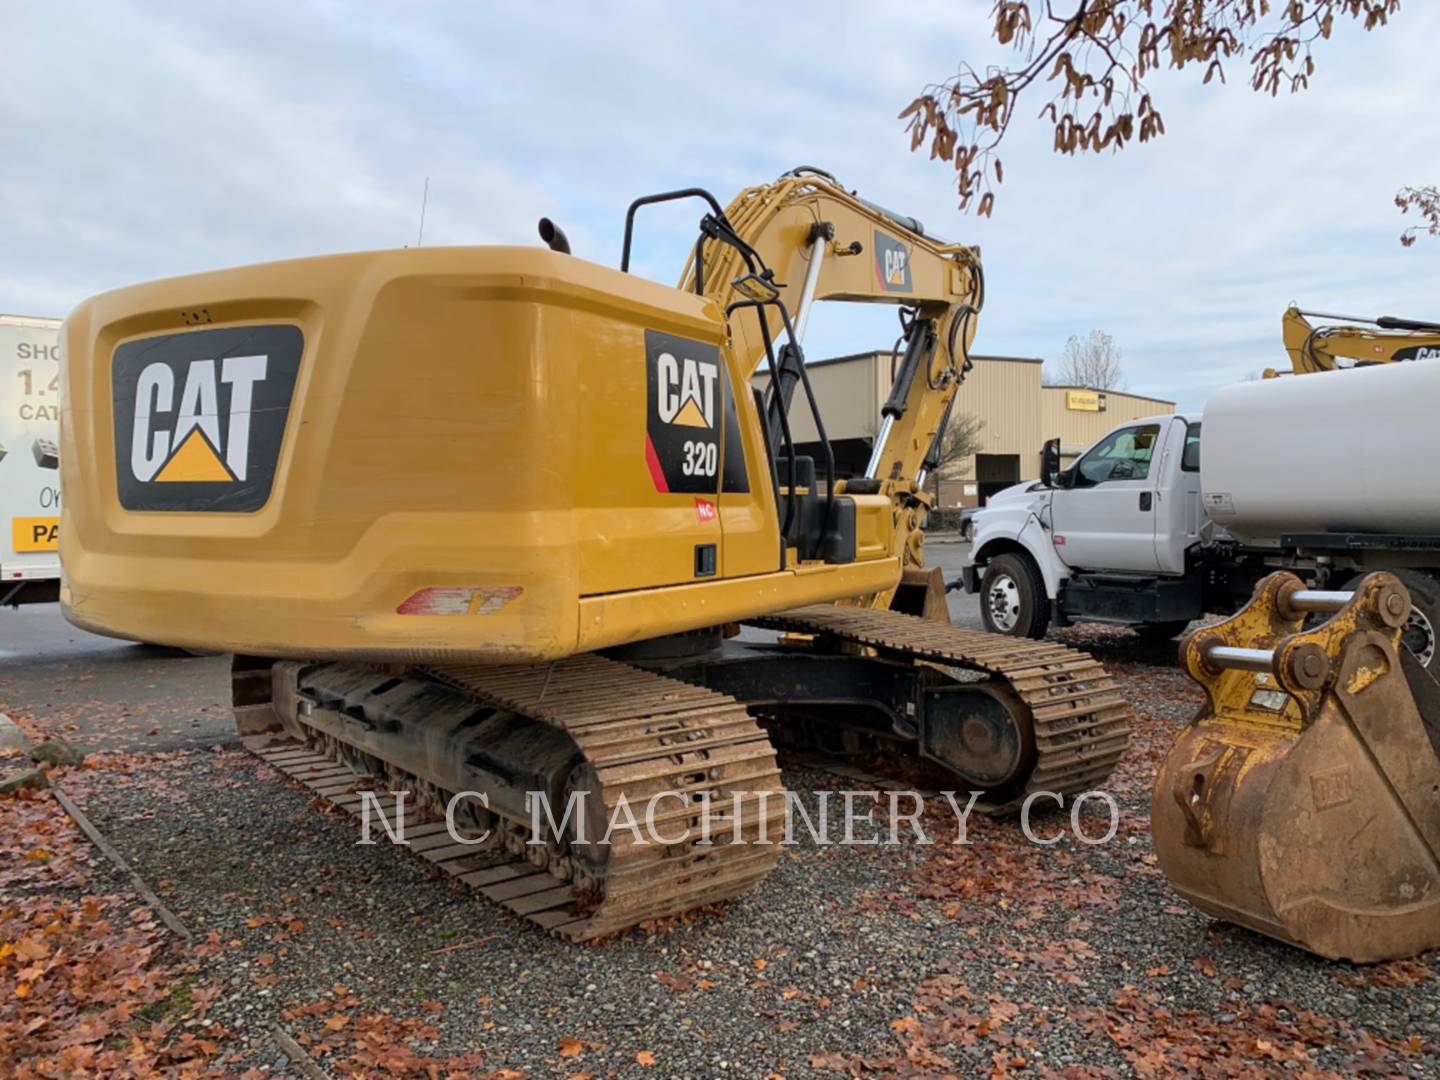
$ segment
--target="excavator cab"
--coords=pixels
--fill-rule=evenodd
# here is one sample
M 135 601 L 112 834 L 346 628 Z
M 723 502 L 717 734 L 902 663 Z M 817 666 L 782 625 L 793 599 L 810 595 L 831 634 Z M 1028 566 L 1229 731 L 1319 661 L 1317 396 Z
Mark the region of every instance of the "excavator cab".
M 1364 963 L 1403 958 L 1440 946 L 1440 733 L 1433 685 L 1400 643 L 1412 603 L 1402 583 L 1389 573 L 1370 573 L 1353 592 L 1308 591 L 1297 576 L 1281 572 L 1260 581 L 1250 604 L 1228 621 L 1193 631 L 1181 644 L 1181 665 L 1206 691 L 1206 703 L 1176 739 L 1154 783 L 1151 826 L 1160 865 L 1177 891 L 1202 911 L 1331 958 Z M 1317 613 L 1330 615 L 1321 625 L 1306 627 Z

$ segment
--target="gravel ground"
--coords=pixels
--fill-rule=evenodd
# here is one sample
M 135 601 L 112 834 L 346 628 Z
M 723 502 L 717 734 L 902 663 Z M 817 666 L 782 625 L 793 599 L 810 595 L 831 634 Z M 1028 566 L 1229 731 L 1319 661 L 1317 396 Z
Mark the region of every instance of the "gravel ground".
M 788 850 L 761 890 L 724 907 L 585 947 L 566 946 L 437 876 L 422 860 L 386 846 L 358 846 L 349 819 L 320 811 L 302 789 L 230 743 L 163 753 L 99 755 L 64 781 L 97 824 L 202 941 L 203 974 L 222 991 L 209 1015 L 234 1033 L 223 1052 L 223 1068 L 294 1071 L 269 1034 L 277 1021 L 333 1073 L 364 1067 L 385 1075 L 366 1054 L 388 1041 L 434 1059 L 439 1076 L 451 1067 L 532 1075 L 834 1076 L 838 1073 L 1124 1075 L 1355 1072 L 1424 1076 L 1440 1074 L 1437 957 L 1364 969 L 1326 962 L 1211 920 L 1175 899 L 1155 864 L 1148 837 L 1149 782 L 1172 732 L 1197 706 L 1200 691 L 1174 668 L 1169 648 L 1144 652 L 1129 632 L 1081 627 L 1056 636 L 1099 655 L 1122 681 L 1139 711 L 1135 744 L 1109 787 L 1121 805 L 1120 833 L 1107 845 L 1030 846 L 1014 821 L 970 821 L 970 846 L 818 847 L 810 843 Z M 844 786 L 828 774 L 787 767 L 784 779 L 813 812 L 820 792 Z M 935 837 L 953 837 L 954 816 L 943 806 L 924 822 Z M 1067 818 L 1053 814 L 1038 821 L 1042 833 L 1059 832 Z M 1092 813 L 1085 824 L 1098 834 L 1105 822 Z

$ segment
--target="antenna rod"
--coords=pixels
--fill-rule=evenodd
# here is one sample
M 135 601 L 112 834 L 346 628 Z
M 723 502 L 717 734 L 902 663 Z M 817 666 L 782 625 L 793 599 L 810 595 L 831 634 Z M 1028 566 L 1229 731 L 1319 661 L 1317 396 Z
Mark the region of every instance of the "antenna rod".
M 417 247 L 422 246 L 423 240 L 423 233 L 428 196 L 429 179 L 428 174 L 425 179 L 417 238 Z

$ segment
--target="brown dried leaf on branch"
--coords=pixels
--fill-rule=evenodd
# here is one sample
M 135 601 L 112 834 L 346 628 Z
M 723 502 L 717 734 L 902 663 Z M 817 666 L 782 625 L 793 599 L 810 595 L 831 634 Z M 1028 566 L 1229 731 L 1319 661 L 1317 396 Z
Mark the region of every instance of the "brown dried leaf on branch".
M 1418 234 L 1422 232 L 1431 236 L 1440 236 L 1440 189 L 1435 186 L 1401 188 L 1394 201 L 1404 215 L 1414 210 L 1421 219 L 1421 224 L 1410 226 L 1403 231 L 1400 237 L 1401 243 L 1408 248 L 1414 244 Z
M 955 76 L 926 88 L 901 113 L 914 151 L 928 144 L 931 157 L 954 165 L 960 207 L 988 217 L 1005 174 L 996 152 L 1010 126 L 1021 98 L 1038 82 L 1051 84 L 1054 92 L 1039 114 L 1053 126 L 1055 151 L 1066 154 L 1120 150 L 1137 138 L 1144 143 L 1165 133 L 1163 118 L 1143 80 L 1163 63 L 1174 69 L 1203 69 L 1202 83 L 1225 79 L 1224 63 L 1243 55 L 1249 60 L 1251 88 L 1269 94 L 1306 89 L 1315 70 L 1312 44 L 1332 36 L 1337 16 L 1361 22 L 1367 31 L 1387 24 L 1400 5 L 1399 0 L 994 0 L 992 37 L 1015 52 L 1014 64 L 980 71 L 963 60 Z

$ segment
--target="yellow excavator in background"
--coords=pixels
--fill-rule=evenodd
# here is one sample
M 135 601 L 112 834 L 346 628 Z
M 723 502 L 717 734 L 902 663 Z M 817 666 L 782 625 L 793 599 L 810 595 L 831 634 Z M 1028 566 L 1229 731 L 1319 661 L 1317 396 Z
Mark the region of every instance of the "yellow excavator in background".
M 196 275 L 117 290 L 82 302 L 65 323 L 63 602 L 68 619 L 89 630 L 235 654 L 236 722 L 269 759 L 342 807 L 362 806 L 357 776 L 409 791 L 431 819 L 449 810 L 511 857 L 500 865 L 416 818 L 417 851 L 510 911 L 574 940 L 737 895 L 773 868 L 781 782 L 768 732 L 851 753 L 898 746 L 1002 808 L 1035 791 L 1082 793 L 1106 778 L 1127 744 L 1128 705 L 1097 661 L 1070 649 L 950 627 L 934 574 L 923 570 L 924 490 L 968 356 L 985 290 L 978 250 L 929 237 L 918 221 L 863 200 L 820 170 L 800 169 L 721 204 L 700 188 L 643 197 L 628 208 L 619 270 L 579 259 L 550 220 L 539 223 L 546 247 L 423 248 L 319 257 Z M 833 299 L 896 304 L 902 313 L 904 352 L 865 476 L 838 477 L 800 346 L 814 302 Z M 638 212 L 673 199 L 699 200 L 706 210 L 679 288 L 628 273 Z M 622 807 L 656 807 L 655 832 L 596 839 Z M 822 460 L 798 454 L 788 418 L 797 395 L 814 416 Z M 559 827 L 539 829 L 535 793 L 556 809 Z M 740 623 L 786 632 L 779 642 L 737 632 Z M 726 842 L 713 842 L 712 806 L 723 807 Z M 749 385 L 761 362 L 771 377 L 765 395 Z
M 1342 358 L 1352 361 L 1354 366 L 1415 360 L 1440 358 L 1440 324 L 1386 316 L 1370 319 L 1302 311 L 1292 303 L 1282 317 L 1282 336 L 1295 375 L 1340 369 Z M 1340 321 L 1338 325 L 1313 325 L 1311 318 Z M 1281 374 L 1274 369 L 1265 369 L 1262 377 L 1273 378 Z

